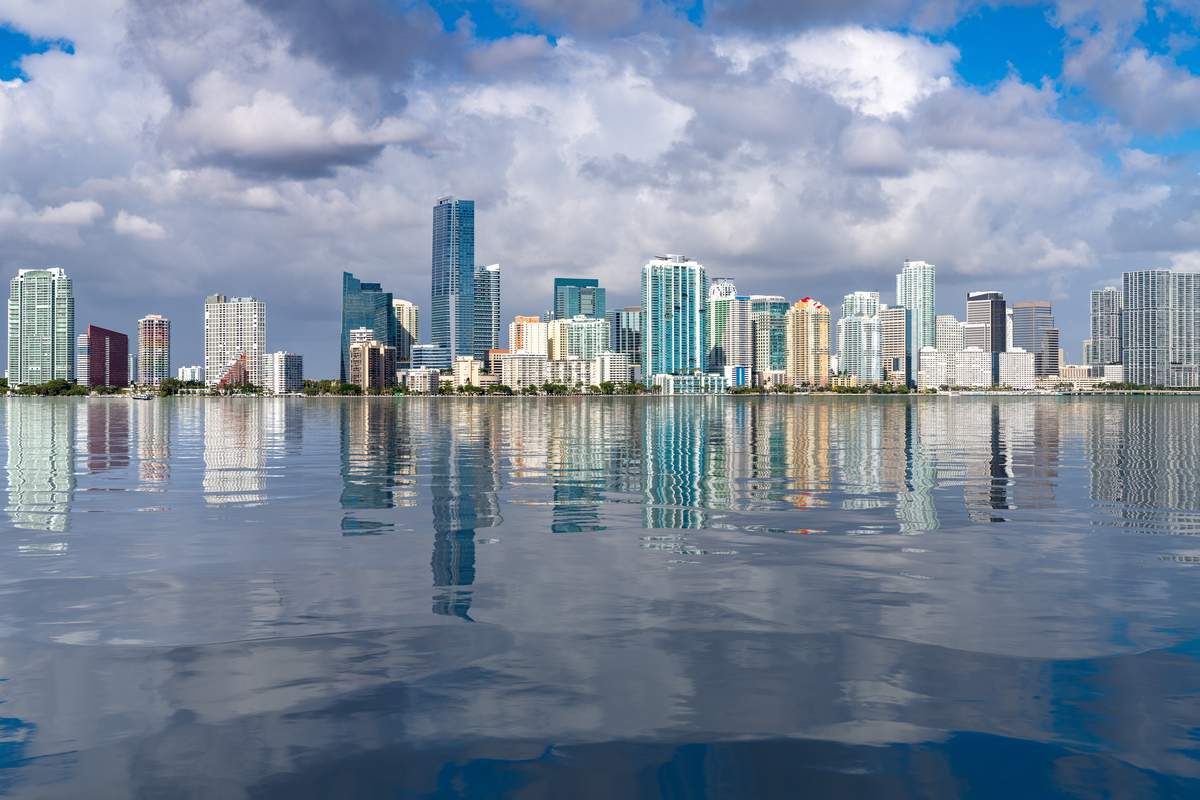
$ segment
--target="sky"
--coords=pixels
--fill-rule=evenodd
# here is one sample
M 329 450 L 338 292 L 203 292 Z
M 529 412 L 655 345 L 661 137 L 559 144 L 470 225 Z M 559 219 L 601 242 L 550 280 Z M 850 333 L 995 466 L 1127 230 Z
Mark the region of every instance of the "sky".
M 341 271 L 348 270 L 422 306 L 422 339 L 428 332 L 432 205 L 444 193 L 476 200 L 476 260 L 503 265 L 504 316 L 549 308 L 553 276 L 599 277 L 609 289 L 609 307 L 637 304 L 641 264 L 666 252 L 689 254 L 745 292 L 815 297 L 835 309 L 850 290 L 873 290 L 894 303 L 895 275 L 905 258 L 930 260 L 938 267 L 938 311 L 963 317 L 967 290 L 1000 289 L 1011 301 L 1052 301 L 1069 360 L 1077 362 L 1087 330 L 1087 294 L 1134 268 L 1200 269 L 1200 30 L 1200 0 L 1060 0 L 1050 3 L 973 0 L 515 0 L 0 0 L 0 268 L 64 267 L 75 281 L 77 328 L 91 323 L 133 334 L 138 317 L 159 312 L 173 319 L 173 365 L 201 364 L 203 301 L 207 294 L 254 295 L 268 303 L 268 348 L 304 353 L 309 378 L 337 375 Z

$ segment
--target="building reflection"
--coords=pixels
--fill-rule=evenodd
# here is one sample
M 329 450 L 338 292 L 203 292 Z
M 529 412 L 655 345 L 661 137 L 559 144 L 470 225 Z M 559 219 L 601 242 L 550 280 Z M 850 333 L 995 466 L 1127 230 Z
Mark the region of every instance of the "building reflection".
M 408 413 L 408 403 L 401 411 L 393 399 L 362 398 L 339 403 L 342 488 L 340 502 L 343 513 L 341 527 L 344 534 L 353 535 L 383 532 L 395 528 L 392 519 L 381 519 L 366 512 L 413 506 L 415 502 L 413 485 L 416 472 L 411 441 L 411 425 L 400 425 L 399 415 Z
M 81 436 L 86 457 L 86 465 L 89 472 L 93 473 L 129 467 L 131 460 L 130 438 L 131 428 L 130 416 L 131 412 L 130 400 L 107 398 L 87 400 L 82 415 Z
M 157 484 L 167 482 L 170 476 L 170 430 L 171 408 L 163 402 L 143 402 L 136 405 L 136 417 L 139 469 L 139 479 L 144 484 Z
M 64 533 L 70 529 L 69 515 L 76 487 L 74 468 L 75 418 L 78 406 L 74 402 L 49 400 L 38 398 L 9 398 L 7 402 L 7 442 L 8 514 L 14 528 Z
M 601 511 L 604 500 L 609 464 L 608 447 L 613 438 L 625 435 L 611 404 L 599 402 L 583 404 L 569 401 L 552 403 L 547 407 L 549 431 L 547 467 L 552 489 L 552 512 L 551 531 L 555 533 L 576 533 L 602 530 Z
M 204 467 L 203 490 L 206 503 L 215 505 L 257 503 L 264 501 L 263 484 L 264 459 L 263 444 L 263 405 L 254 398 L 213 398 L 204 402 Z
M 720 402 L 708 398 L 690 399 L 670 397 L 647 402 L 644 406 L 646 419 L 643 431 L 643 526 L 649 529 L 686 529 L 707 527 L 711 515 L 709 474 L 710 455 L 708 438 L 711 418 L 709 406 Z

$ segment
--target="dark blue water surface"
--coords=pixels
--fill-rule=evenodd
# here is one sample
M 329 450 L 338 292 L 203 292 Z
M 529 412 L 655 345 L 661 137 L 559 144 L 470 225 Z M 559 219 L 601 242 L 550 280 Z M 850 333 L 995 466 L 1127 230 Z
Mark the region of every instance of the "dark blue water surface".
M 0 794 L 22 797 L 573 797 L 1198 797 L 1200 784 L 1200 398 L 793 398 L 51 400 L 19 397 L 0 402 L 8 495 L 0 553 Z

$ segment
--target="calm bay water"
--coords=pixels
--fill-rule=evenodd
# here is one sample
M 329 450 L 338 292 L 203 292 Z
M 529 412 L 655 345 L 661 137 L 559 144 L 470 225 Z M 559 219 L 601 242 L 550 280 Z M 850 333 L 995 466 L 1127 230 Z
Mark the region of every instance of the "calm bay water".
M 24 797 L 726 797 L 749 796 L 1198 797 L 1200 784 L 1200 398 L 796 398 L 46 400 L 16 397 L 0 404 L 8 495 L 0 553 L 0 794 Z

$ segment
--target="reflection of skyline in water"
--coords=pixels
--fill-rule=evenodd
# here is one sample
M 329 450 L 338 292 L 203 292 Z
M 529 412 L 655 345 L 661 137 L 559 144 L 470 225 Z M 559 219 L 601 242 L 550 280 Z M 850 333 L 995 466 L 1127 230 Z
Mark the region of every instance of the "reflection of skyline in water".
M 349 535 L 380 532 L 394 528 L 394 522 L 361 512 L 414 506 L 415 502 L 411 476 L 415 475 L 409 426 L 398 427 L 398 416 L 406 415 L 407 410 L 388 400 L 362 399 L 341 404 L 338 409 L 341 446 L 342 491 L 339 505 L 345 510 L 342 519 L 342 532 Z
M 122 469 L 130 466 L 130 427 L 131 401 L 123 398 L 107 398 L 89 401 L 82 417 L 82 448 L 86 454 L 86 464 L 89 474 L 114 469 Z
M 172 416 L 170 408 L 163 403 L 141 402 L 135 406 L 137 432 L 139 477 L 143 484 L 163 484 L 170 479 L 170 429 Z
M 7 509 L 12 525 L 17 528 L 55 532 L 65 532 L 71 529 L 69 513 L 76 486 L 74 468 L 75 421 L 79 406 L 71 401 L 45 401 L 29 398 L 9 398 L 6 403 L 8 503 Z
M 204 415 L 204 475 L 203 482 L 204 498 L 207 503 L 215 505 L 257 503 L 263 500 L 263 474 L 265 463 L 263 448 L 263 405 L 254 399 L 240 398 L 209 399 L 201 405 Z

